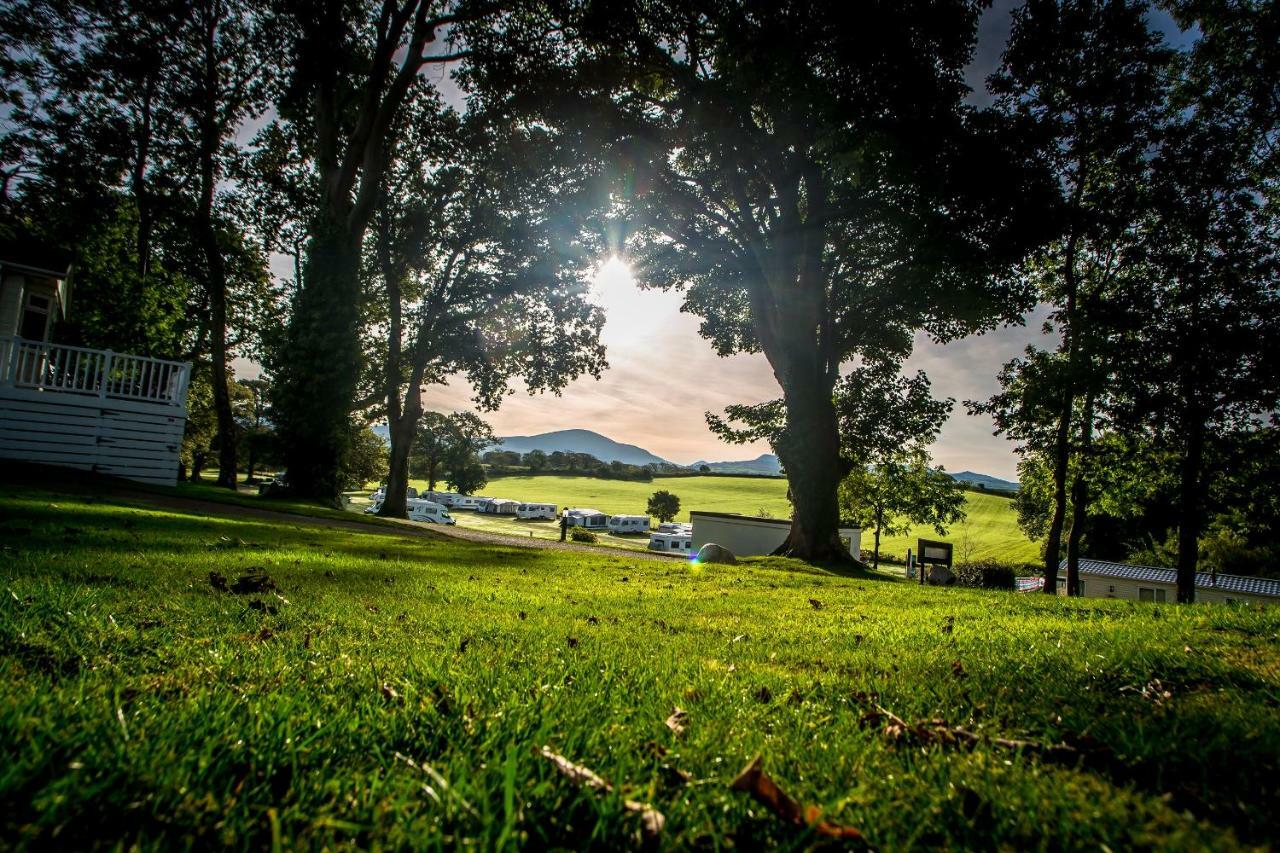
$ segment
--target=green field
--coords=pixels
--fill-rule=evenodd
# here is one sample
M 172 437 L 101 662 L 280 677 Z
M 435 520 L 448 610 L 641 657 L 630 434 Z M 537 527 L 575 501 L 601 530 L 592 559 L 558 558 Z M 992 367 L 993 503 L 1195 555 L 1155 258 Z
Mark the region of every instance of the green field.
M 380 526 L 360 533 L 282 517 L 280 523 L 158 508 L 75 491 L 42 491 L 25 484 L 0 487 L 0 834 L 4 847 L 78 848 L 614 848 L 640 845 L 645 808 L 665 818 L 654 842 L 664 848 L 809 848 L 823 840 L 729 786 L 754 756 L 789 795 L 880 848 L 1061 849 L 1226 849 L 1275 845 L 1280 807 L 1280 609 L 1158 605 L 928 588 L 887 580 L 832 576 L 791 561 L 764 559 L 729 568 L 402 537 Z M 211 571 L 234 583 L 243 572 L 266 572 L 279 589 L 241 595 L 213 588 Z M 600 774 L 612 790 L 593 790 L 556 769 L 543 748 Z M 879 707 L 905 719 L 901 729 Z
M 650 483 L 604 480 L 595 478 L 542 475 L 494 478 L 482 491 L 486 495 L 523 501 L 553 503 L 558 506 L 592 507 L 610 514 L 644 514 L 648 497 L 657 489 L 666 489 L 681 497 L 681 520 L 688 521 L 690 509 L 755 515 L 762 510 L 776 518 L 790 518 L 785 480 L 754 477 L 713 477 L 659 478 Z M 917 527 L 905 536 L 883 538 L 880 553 L 904 558 L 908 548 L 914 549 L 918 538 L 941 538 L 955 545 L 956 558 L 993 559 L 1009 563 L 1037 562 L 1040 547 L 1026 538 L 1016 524 L 1016 514 L 1009 499 L 979 492 L 966 492 L 967 522 L 953 526 L 946 536 L 940 537 L 931 528 Z M 465 511 L 453 513 L 463 526 L 550 538 L 559 534 L 552 525 L 481 516 Z M 862 547 L 869 550 L 873 544 L 870 531 L 863 531 Z M 627 546 L 623 537 L 607 537 L 609 544 Z M 415 487 L 426 489 L 425 481 L 413 481 Z

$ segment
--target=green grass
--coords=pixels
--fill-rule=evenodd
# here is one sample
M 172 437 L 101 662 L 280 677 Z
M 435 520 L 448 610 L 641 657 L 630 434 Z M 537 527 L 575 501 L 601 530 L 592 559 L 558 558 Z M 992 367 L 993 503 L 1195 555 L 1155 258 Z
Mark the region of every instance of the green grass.
M 689 521 L 689 510 L 757 514 L 761 509 L 777 518 L 790 518 L 791 509 L 786 497 L 786 480 L 754 477 L 711 477 L 659 478 L 650 483 L 603 480 L 594 478 L 542 475 L 493 478 L 483 491 L 485 495 L 568 506 L 592 507 L 610 514 L 644 514 L 648 497 L 657 489 L 666 489 L 680 496 L 682 510 L 679 520 Z M 908 535 L 882 538 L 881 554 L 903 559 L 908 548 L 915 549 L 918 538 L 941 539 L 954 543 L 957 560 L 966 552 L 970 559 L 993 559 L 1009 563 L 1037 562 L 1040 547 L 1026 538 L 1016 523 L 1017 515 L 1008 498 L 977 492 L 965 492 L 968 521 L 952 527 L 947 535 L 939 537 L 931 527 L 916 527 Z M 550 538 L 559 535 L 550 525 L 481 516 L 465 511 L 453 513 L 462 526 Z M 644 548 L 625 537 L 602 537 L 602 543 L 618 546 Z M 862 548 L 869 550 L 872 546 L 871 531 L 863 531 Z M 426 481 L 412 481 L 415 487 L 426 489 Z
M 925 588 L 883 580 L 834 577 L 781 559 L 718 567 L 479 545 L 453 540 L 331 530 L 294 522 L 219 518 L 0 484 L 0 835 L 6 846 L 462 847 L 619 847 L 637 843 L 638 823 L 623 798 L 651 803 L 667 816 L 662 845 L 808 848 L 816 839 L 728 788 L 728 783 L 754 755 L 796 800 L 821 807 L 827 820 L 858 827 L 880 848 L 1225 848 L 1276 843 L 1280 795 L 1280 611 L 1205 605 L 1180 607 Z M 1110 760 L 1063 766 L 983 742 L 975 748 L 893 742 L 866 714 L 876 702 L 910 720 L 939 718 L 985 735 L 1101 744 Z M 593 769 L 617 786 L 609 796 L 582 790 L 534 753 L 544 746 Z M 264 569 L 280 584 L 280 595 L 237 596 L 210 588 L 209 571 L 235 576 Z M 688 712 L 687 732 L 679 738 L 663 724 L 675 705 Z

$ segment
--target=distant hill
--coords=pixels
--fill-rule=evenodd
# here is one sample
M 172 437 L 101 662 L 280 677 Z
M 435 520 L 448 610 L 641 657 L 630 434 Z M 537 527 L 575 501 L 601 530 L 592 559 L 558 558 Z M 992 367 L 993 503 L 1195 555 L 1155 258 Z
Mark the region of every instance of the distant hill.
M 781 474 L 782 470 L 780 462 L 776 455 L 766 453 L 752 460 L 712 462 L 700 461 L 692 463 L 689 467 L 696 470 L 705 465 L 710 468 L 712 472 L 776 476 Z
M 1019 483 L 969 471 L 949 473 L 953 479 L 959 482 L 994 491 L 1017 491 Z
M 549 453 L 557 451 L 587 453 L 605 462 L 618 461 L 630 465 L 672 464 L 638 446 L 617 442 L 593 431 L 581 429 L 570 429 L 529 436 L 510 436 L 501 438 L 501 444 L 489 449 L 499 449 L 524 454 L 536 449 Z

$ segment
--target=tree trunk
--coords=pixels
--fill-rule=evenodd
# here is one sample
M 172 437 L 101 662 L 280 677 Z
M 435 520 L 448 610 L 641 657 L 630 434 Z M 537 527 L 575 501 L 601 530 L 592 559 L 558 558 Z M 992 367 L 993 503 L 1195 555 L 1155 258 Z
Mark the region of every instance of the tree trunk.
M 206 265 L 206 286 L 209 299 L 213 402 L 218 425 L 219 459 L 218 486 L 235 490 L 237 486 L 238 452 L 238 427 L 231 407 L 228 374 L 227 329 L 227 286 L 225 265 L 218 242 L 213 215 L 213 206 L 218 176 L 216 157 L 221 138 L 218 116 L 219 68 L 215 48 L 215 40 L 218 20 L 212 9 L 206 9 L 203 22 L 204 78 L 201 82 L 203 97 L 200 109 L 200 197 L 197 214 L 197 227 Z
M 407 518 L 407 492 L 409 476 L 409 459 L 421 405 L 413 406 L 412 395 L 405 411 L 393 424 L 389 424 L 391 446 L 389 472 L 384 499 L 378 515 L 384 517 Z
M 1194 603 L 1196 593 L 1195 586 L 1198 557 L 1198 542 L 1202 525 L 1202 472 L 1205 438 L 1205 427 L 1202 419 L 1194 415 L 1184 421 L 1186 433 L 1186 445 L 1180 467 L 1179 486 L 1179 521 L 1176 575 L 1177 603 Z
M 358 332 L 360 238 L 331 223 L 318 226 L 308 248 L 304 284 L 297 296 L 284 345 L 275 402 L 284 443 L 288 485 L 294 493 L 336 504 L 341 490 L 341 469 L 350 441 L 349 419 L 362 357 Z
M 791 529 L 787 538 L 773 554 L 794 557 L 812 562 L 839 563 L 856 562 L 839 537 L 839 513 L 837 489 L 849 466 L 839 454 L 838 423 L 830 389 L 794 387 L 783 389 L 788 423 L 777 443 L 776 451 L 787 473 L 794 509 Z
M 1081 595 L 1079 575 L 1080 544 L 1087 518 L 1088 486 L 1085 476 L 1086 461 L 1090 453 L 1092 437 L 1093 405 L 1094 407 L 1093 393 L 1088 393 L 1085 398 L 1084 408 L 1082 418 L 1080 444 L 1077 455 L 1077 467 L 1073 480 L 1071 492 L 1072 520 L 1068 536 L 1067 551 L 1067 570 L 1066 586 L 1068 596 L 1077 596 Z
M 1067 392 L 1055 435 L 1053 480 L 1054 488 L 1054 508 L 1045 548 L 1045 580 L 1043 593 L 1057 595 L 1057 579 L 1067 504 L 1067 477 L 1070 458 L 1070 426 L 1071 414 L 1074 407 L 1074 394 Z
M 877 509 L 876 520 L 876 525 L 874 531 L 873 560 L 872 566 L 873 570 L 878 570 L 879 564 L 879 552 L 883 512 Z

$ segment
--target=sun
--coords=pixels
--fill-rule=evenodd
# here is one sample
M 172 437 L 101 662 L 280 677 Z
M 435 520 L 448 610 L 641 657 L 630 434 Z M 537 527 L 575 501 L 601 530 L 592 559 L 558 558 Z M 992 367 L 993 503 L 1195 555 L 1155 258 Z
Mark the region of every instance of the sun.
M 593 276 L 592 283 L 592 290 L 595 295 L 602 296 L 635 288 L 635 280 L 633 272 L 628 264 L 620 257 L 615 255 L 610 257 L 598 266 Z

